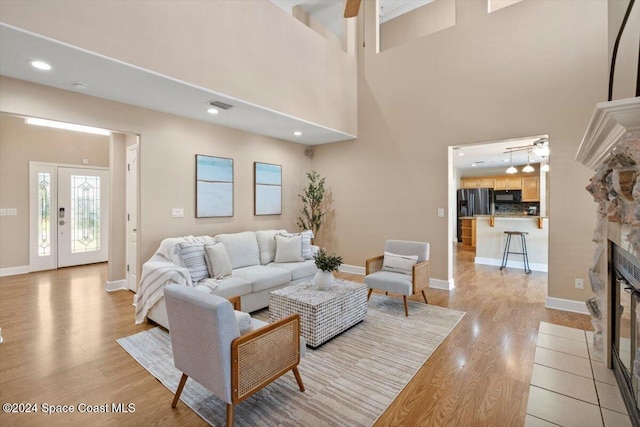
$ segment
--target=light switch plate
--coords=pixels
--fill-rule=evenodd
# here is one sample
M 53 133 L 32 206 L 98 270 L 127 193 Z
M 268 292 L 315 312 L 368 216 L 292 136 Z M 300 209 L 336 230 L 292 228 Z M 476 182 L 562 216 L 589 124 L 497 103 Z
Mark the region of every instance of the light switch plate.
M 7 212 L 7 216 L 16 216 L 17 214 L 17 209 L 15 208 L 10 208 L 6 210 Z
M 7 209 L 3 209 L 5 208 L 1 209 L 0 210 L 0 216 L 6 216 L 7 214 Z
M 584 283 L 583 279 L 579 278 L 575 278 L 575 288 L 578 289 L 584 289 Z
M 180 218 L 184 217 L 184 209 L 182 208 L 172 208 L 172 217 L 175 218 Z
M 438 208 L 437 213 L 438 213 L 438 217 L 442 217 L 446 216 L 444 214 L 444 208 Z

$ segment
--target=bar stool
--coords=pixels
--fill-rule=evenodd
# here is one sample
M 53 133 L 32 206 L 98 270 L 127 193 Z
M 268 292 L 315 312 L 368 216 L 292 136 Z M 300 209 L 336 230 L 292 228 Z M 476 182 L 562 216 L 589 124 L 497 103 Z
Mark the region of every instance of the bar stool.
M 507 236 L 501 267 L 500 265 L 500 270 L 502 270 L 506 267 L 508 260 L 508 254 L 516 254 L 523 255 L 525 273 L 527 274 L 531 273 L 531 269 L 529 268 L 528 253 L 527 254 L 526 240 L 525 236 L 529 233 L 527 232 L 513 231 L 507 231 L 503 232 L 508 235 Z M 511 252 L 510 247 L 511 239 L 512 235 L 520 236 L 521 242 L 522 252 Z

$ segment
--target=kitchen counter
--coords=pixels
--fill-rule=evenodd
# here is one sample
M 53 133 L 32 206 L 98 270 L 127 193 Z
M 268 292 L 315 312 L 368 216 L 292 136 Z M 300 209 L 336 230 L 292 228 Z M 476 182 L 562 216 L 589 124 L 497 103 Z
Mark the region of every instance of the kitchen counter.
M 548 271 L 548 217 L 520 215 L 506 216 L 486 216 L 476 216 L 476 252 L 475 263 L 489 265 L 500 266 L 504 250 L 506 238 L 505 231 L 518 231 L 527 232 L 526 239 L 530 269 L 538 271 Z M 522 255 L 509 254 L 508 267 L 523 268 Z M 510 252 L 521 252 L 520 238 L 512 238 Z

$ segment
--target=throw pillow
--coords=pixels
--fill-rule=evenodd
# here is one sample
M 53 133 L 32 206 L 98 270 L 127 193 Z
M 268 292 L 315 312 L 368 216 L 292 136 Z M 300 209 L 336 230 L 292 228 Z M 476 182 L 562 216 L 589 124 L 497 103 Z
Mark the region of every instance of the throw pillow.
M 276 234 L 287 234 L 286 230 L 261 230 L 255 232 L 256 237 L 260 253 L 260 264 L 265 265 L 274 261 L 276 252 L 276 243 L 274 238 Z
M 381 270 L 410 275 L 412 275 L 412 271 L 413 265 L 417 264 L 418 257 L 417 255 L 413 256 L 409 255 L 401 255 L 388 252 L 384 252 L 383 266 Z
M 204 247 L 203 243 L 194 243 L 184 242 L 178 244 L 180 255 L 185 266 L 189 271 L 191 279 L 194 284 L 198 281 L 209 277 L 209 274 L 205 260 Z
M 300 234 L 302 238 L 302 243 L 301 254 L 304 259 L 307 260 L 313 259 L 313 255 L 311 245 L 311 241 L 314 236 L 313 231 L 309 230 L 302 231 Z
M 224 245 L 223 243 L 216 243 L 214 244 L 208 244 L 204 245 L 205 255 L 205 260 L 207 264 L 208 272 L 210 278 L 220 279 L 224 277 L 232 275 L 232 268 L 230 260 Z
M 276 251 L 275 262 L 283 263 L 292 262 L 299 262 L 304 261 L 301 255 L 301 247 L 302 237 L 299 235 L 275 235 L 276 247 Z

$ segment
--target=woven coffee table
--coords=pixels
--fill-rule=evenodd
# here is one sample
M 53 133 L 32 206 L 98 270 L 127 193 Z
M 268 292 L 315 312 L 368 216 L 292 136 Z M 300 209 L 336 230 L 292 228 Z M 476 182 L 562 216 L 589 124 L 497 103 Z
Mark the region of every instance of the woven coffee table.
M 269 297 L 269 321 L 273 322 L 292 314 L 296 313 L 300 314 L 301 333 L 310 347 L 317 347 L 361 321 L 366 317 L 368 287 L 363 284 L 336 278 L 336 284 L 329 290 L 320 290 L 310 281 L 286 287 L 270 292 Z

